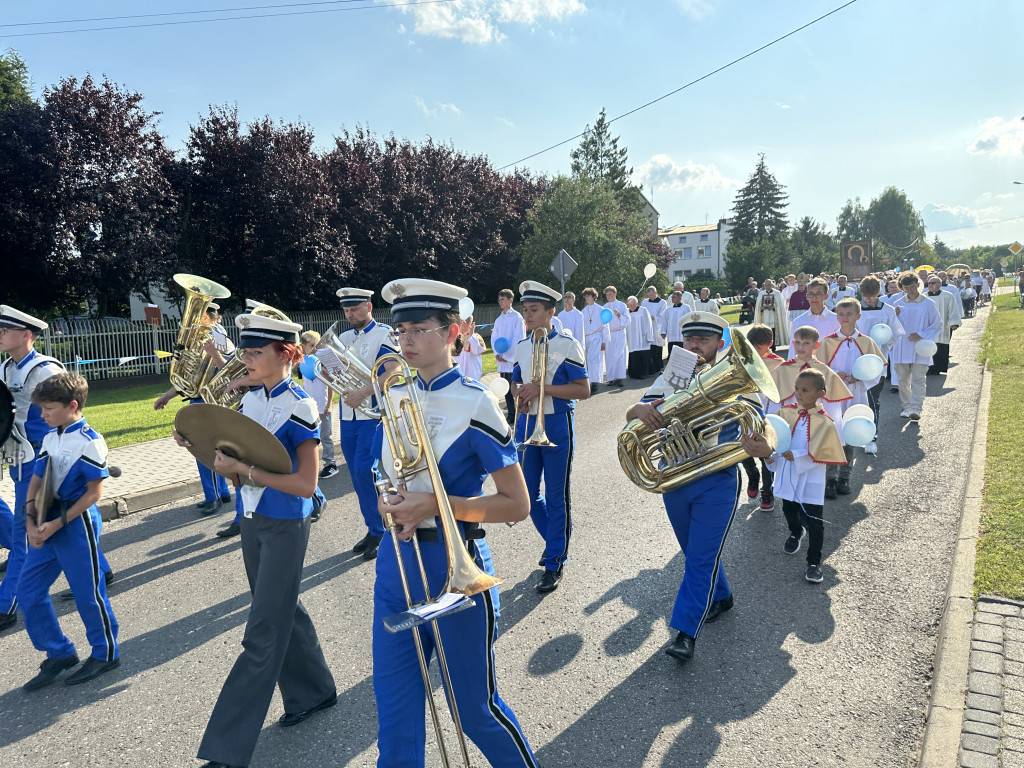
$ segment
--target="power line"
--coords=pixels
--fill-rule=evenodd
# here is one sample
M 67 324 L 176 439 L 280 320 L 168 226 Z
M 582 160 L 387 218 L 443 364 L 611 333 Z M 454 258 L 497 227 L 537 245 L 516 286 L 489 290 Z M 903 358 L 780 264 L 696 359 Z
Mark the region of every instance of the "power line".
M 975 224 L 952 227 L 941 229 L 931 229 L 930 232 L 945 232 L 966 229 L 972 229 L 1020 220 L 1024 218 L 1022 215 L 1016 216 L 1004 219 L 985 222 L 980 222 Z
M 678 88 L 613 118 L 606 123 L 609 125 L 674 95 L 735 65 L 817 23 L 856 3 L 859 0 L 850 0 L 842 5 L 739 57 L 693 80 Z M 496 169 L 502 171 L 534 158 L 582 137 L 585 133 L 579 133 L 539 151 Z
M 356 2 L 363 2 L 367 0 L 322 0 L 318 2 L 303 2 L 268 5 L 244 6 L 228 8 L 141 14 L 46 21 L 25 22 L 4 24 L 0 24 L 0 28 L 65 24 L 88 23 L 121 20 L 208 14 L 295 7 L 346 4 Z
M 0 39 L 20 37 L 66 34 L 85 32 L 117 30 L 229 21 L 319 14 L 351 11 L 409 7 L 413 6 L 457 2 L 457 0 L 408 0 L 408 2 L 376 3 L 351 7 L 331 8 L 301 11 L 287 11 L 275 13 L 242 15 L 203 19 L 190 19 L 122 25 L 117 25 L 60 30 L 49 30 L 34 32 L 25 32 L 0 35 Z M 337 2 L 358 2 L 361 0 L 337 0 Z

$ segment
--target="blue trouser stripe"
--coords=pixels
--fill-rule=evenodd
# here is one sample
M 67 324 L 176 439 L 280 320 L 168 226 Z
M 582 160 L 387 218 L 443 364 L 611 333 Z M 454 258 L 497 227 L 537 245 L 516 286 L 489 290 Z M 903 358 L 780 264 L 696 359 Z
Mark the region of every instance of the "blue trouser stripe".
M 400 583 L 394 546 L 382 546 L 377 559 L 374 595 L 373 646 L 373 682 L 378 714 L 379 768 L 423 768 L 426 731 L 424 712 L 426 691 L 421 676 L 411 631 L 420 631 L 428 661 L 434 653 L 434 635 L 429 625 L 395 635 L 383 628 L 382 618 L 406 610 L 405 598 Z M 493 645 L 498 635 L 496 589 L 474 596 L 475 606 L 438 620 L 463 728 L 493 768 L 535 768 L 537 764 L 527 740 L 513 711 L 501 698 L 497 690 Z M 420 543 L 432 593 L 436 597 L 445 582 L 447 563 L 442 543 Z M 424 592 L 412 544 L 404 543 L 400 545 L 414 601 L 423 601 Z M 488 573 L 493 573 L 486 541 L 473 541 L 474 560 Z M 443 717 L 444 699 L 438 698 L 440 713 Z M 449 742 L 449 754 L 458 747 Z
M 723 547 L 737 508 L 740 487 L 738 469 L 734 466 L 726 470 L 712 474 L 664 495 L 664 501 L 670 522 L 680 546 L 685 555 L 685 571 L 676 599 L 670 624 L 673 628 L 698 639 L 712 602 L 727 598 L 731 593 L 721 561 Z
M 24 507 L 27 497 L 35 462 L 32 460 L 21 465 L 21 479 L 15 474 L 15 505 L 12 516 L 8 562 L 8 567 L 0 587 L 0 613 L 11 613 L 18 608 L 17 590 L 27 551 L 26 524 Z M 13 474 L 17 472 L 16 468 L 11 470 Z
M 545 541 L 545 569 L 558 570 L 566 561 L 572 529 L 570 479 L 574 449 L 574 432 L 573 411 L 550 415 L 545 416 L 545 431 L 555 447 L 522 446 L 522 465 L 531 501 L 530 518 Z M 532 430 L 535 423 L 532 416 L 529 420 L 522 414 L 516 424 L 516 440 L 519 444 L 528 437 L 527 429 Z M 541 480 L 545 489 L 541 493 Z
M 226 478 L 214 472 L 202 464 L 197 462 L 199 473 L 204 495 L 206 501 L 211 501 L 221 498 L 230 496 Z
M 85 626 L 87 639 L 92 647 L 91 656 L 102 661 L 110 661 L 118 657 L 118 626 L 110 604 L 101 570 L 96 520 L 100 515 L 95 505 L 49 538 L 41 548 L 29 548 L 17 593 L 24 613 L 26 629 L 35 648 L 46 653 L 49 658 L 67 657 L 75 653 L 74 645 L 62 632 L 49 593 L 50 588 L 63 570 L 71 589 L 79 614 Z
M 377 495 L 373 480 L 372 467 L 374 459 L 372 448 L 375 430 L 379 423 L 375 418 L 365 420 L 342 420 L 340 428 L 340 444 L 358 500 L 360 511 L 370 534 L 377 536 L 384 536 L 383 522 L 377 507 Z

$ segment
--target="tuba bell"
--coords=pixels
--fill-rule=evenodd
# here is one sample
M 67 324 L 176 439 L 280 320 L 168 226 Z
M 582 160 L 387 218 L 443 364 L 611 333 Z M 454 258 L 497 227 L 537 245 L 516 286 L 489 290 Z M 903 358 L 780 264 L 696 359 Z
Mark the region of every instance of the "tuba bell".
M 186 291 L 187 296 L 170 365 L 169 381 L 184 397 L 193 398 L 200 396 L 200 389 L 209 372 L 210 360 L 203 347 L 214 326 L 210 324 L 201 322 L 211 300 L 227 298 L 231 295 L 230 290 L 215 282 L 195 275 L 181 273 L 173 275 L 173 280 Z
M 371 371 L 356 355 L 350 346 L 343 343 L 339 338 L 338 323 L 335 323 L 324 334 L 313 350 L 328 350 L 333 353 L 339 365 L 326 365 L 321 359 L 316 366 L 316 378 L 323 382 L 335 392 L 341 395 L 346 391 L 371 386 L 373 375 Z M 356 409 L 373 419 L 380 418 L 380 412 L 364 401 Z
M 234 409 L 239 406 L 244 393 L 244 389 L 238 389 L 228 392 L 227 388 L 230 383 L 247 374 L 241 350 L 237 348 L 234 353 L 229 356 L 223 367 L 211 376 L 206 377 L 206 381 L 200 386 L 200 392 L 204 402 Z M 290 318 L 284 313 L 272 306 L 252 301 L 253 306 L 250 310 L 250 314 L 291 322 Z
M 628 478 L 641 489 L 656 493 L 666 493 L 709 474 L 729 467 L 747 456 L 739 441 L 717 444 L 720 432 L 727 424 L 738 423 L 741 433 L 755 430 L 772 440 L 774 434 L 757 407 L 740 396 L 758 391 L 773 402 L 778 402 L 779 394 L 767 366 L 742 334 L 734 331 L 729 352 L 723 359 L 698 373 L 687 387 L 671 395 L 657 408 L 667 424 L 660 430 L 652 430 L 635 418 L 618 435 L 617 442 L 619 461 Z

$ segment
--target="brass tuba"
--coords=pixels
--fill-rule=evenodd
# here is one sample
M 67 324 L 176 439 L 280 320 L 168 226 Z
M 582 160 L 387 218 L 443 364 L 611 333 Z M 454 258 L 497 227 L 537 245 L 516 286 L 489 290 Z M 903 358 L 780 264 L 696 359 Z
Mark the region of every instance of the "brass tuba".
M 778 402 L 779 395 L 769 370 L 742 333 L 733 332 L 730 350 L 722 360 L 698 373 L 687 387 L 671 395 L 658 408 L 667 426 L 654 432 L 635 418 L 619 434 L 617 440 L 619 461 L 628 478 L 641 489 L 657 493 L 666 493 L 702 477 L 733 465 L 747 456 L 739 441 L 717 444 L 719 434 L 726 425 L 738 421 L 741 432 L 757 431 L 772 439 L 774 434 L 757 407 L 739 396 L 758 391 L 773 402 Z
M 206 403 L 214 404 L 234 409 L 238 407 L 244 394 L 244 389 L 238 389 L 228 392 L 227 387 L 233 381 L 246 375 L 246 369 L 241 350 L 237 348 L 234 353 L 229 356 L 223 367 L 211 376 L 206 377 L 206 381 L 200 386 L 200 394 Z M 252 301 L 253 306 L 249 310 L 250 314 L 277 319 L 286 322 L 292 322 L 286 314 L 275 308 L 268 305 Z
M 211 324 L 201 322 L 211 300 L 227 298 L 231 295 L 230 290 L 213 281 L 194 275 L 180 273 L 173 276 L 173 280 L 184 289 L 187 295 L 185 308 L 182 314 L 178 335 L 170 363 L 170 383 L 185 397 L 194 398 L 200 396 L 200 388 L 209 371 L 210 359 L 203 347 L 213 328 Z
M 503 579 L 492 576 L 478 567 L 463 543 L 448 495 L 444 487 L 410 366 L 403 357 L 394 353 L 380 356 L 375 365 L 399 364 L 379 378 L 371 377 L 380 409 L 383 429 L 393 460 L 393 468 L 399 491 L 405 488 L 409 479 L 421 472 L 426 472 L 438 503 L 440 526 L 447 559 L 447 578 L 439 594 L 432 599 L 426 570 L 416 535 L 411 538 L 427 602 L 437 603 L 452 595 L 473 596 L 502 583 Z M 440 670 L 464 766 L 470 766 L 464 733 L 437 620 L 430 620 Z M 443 766 L 450 765 L 433 695 L 427 659 L 418 627 L 412 626 L 412 631 L 432 722 Z M 391 514 L 385 514 L 385 522 L 393 542 L 401 582 L 409 609 L 414 608 L 397 529 Z M 382 476 L 375 483 L 385 503 L 390 493 L 387 479 Z M 395 387 L 402 389 L 392 397 Z
M 536 400 L 537 412 L 534 429 L 530 436 L 522 444 L 523 446 L 550 447 L 557 446 L 547 437 L 545 429 L 545 395 L 548 361 L 548 340 L 549 328 L 539 328 L 533 331 L 532 345 L 531 372 L 531 383 L 539 384 L 539 393 Z M 526 425 L 528 425 L 529 415 L 527 407 L 526 414 Z M 516 409 L 520 410 L 517 397 Z M 526 430 L 524 424 L 524 435 Z
M 316 366 L 316 377 L 341 396 L 346 391 L 371 385 L 373 375 L 371 371 L 356 355 L 351 347 L 341 342 L 338 331 L 338 322 L 325 332 L 316 346 L 314 350 L 328 350 L 333 353 L 338 362 L 337 366 L 326 366 L 321 359 Z M 372 418 L 380 418 L 380 412 L 364 402 L 357 407 L 359 411 Z

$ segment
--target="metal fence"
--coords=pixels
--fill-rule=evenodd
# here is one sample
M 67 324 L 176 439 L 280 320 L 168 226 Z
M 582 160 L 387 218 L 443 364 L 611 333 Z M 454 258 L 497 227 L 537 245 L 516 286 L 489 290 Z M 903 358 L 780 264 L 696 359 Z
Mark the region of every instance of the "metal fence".
M 178 323 L 171 321 L 158 328 L 143 323 L 122 320 L 112 323 L 101 320 L 93 320 L 89 331 L 62 333 L 49 329 L 42 334 L 36 344 L 38 350 L 62 361 L 69 370 L 78 372 L 91 381 L 168 373 L 170 362 L 169 354 L 174 348 L 178 332 Z M 344 315 L 339 309 L 288 313 L 293 322 L 301 324 L 304 330 L 313 330 L 322 333 L 340 320 L 345 328 Z M 497 304 L 477 306 L 474 315 L 478 329 L 485 337 L 489 336 L 489 327 L 501 311 Z M 235 315 L 225 315 L 222 321 L 229 337 L 236 345 L 238 341 L 238 330 L 234 323 Z M 378 322 L 390 323 L 390 308 L 374 308 L 373 315 Z

